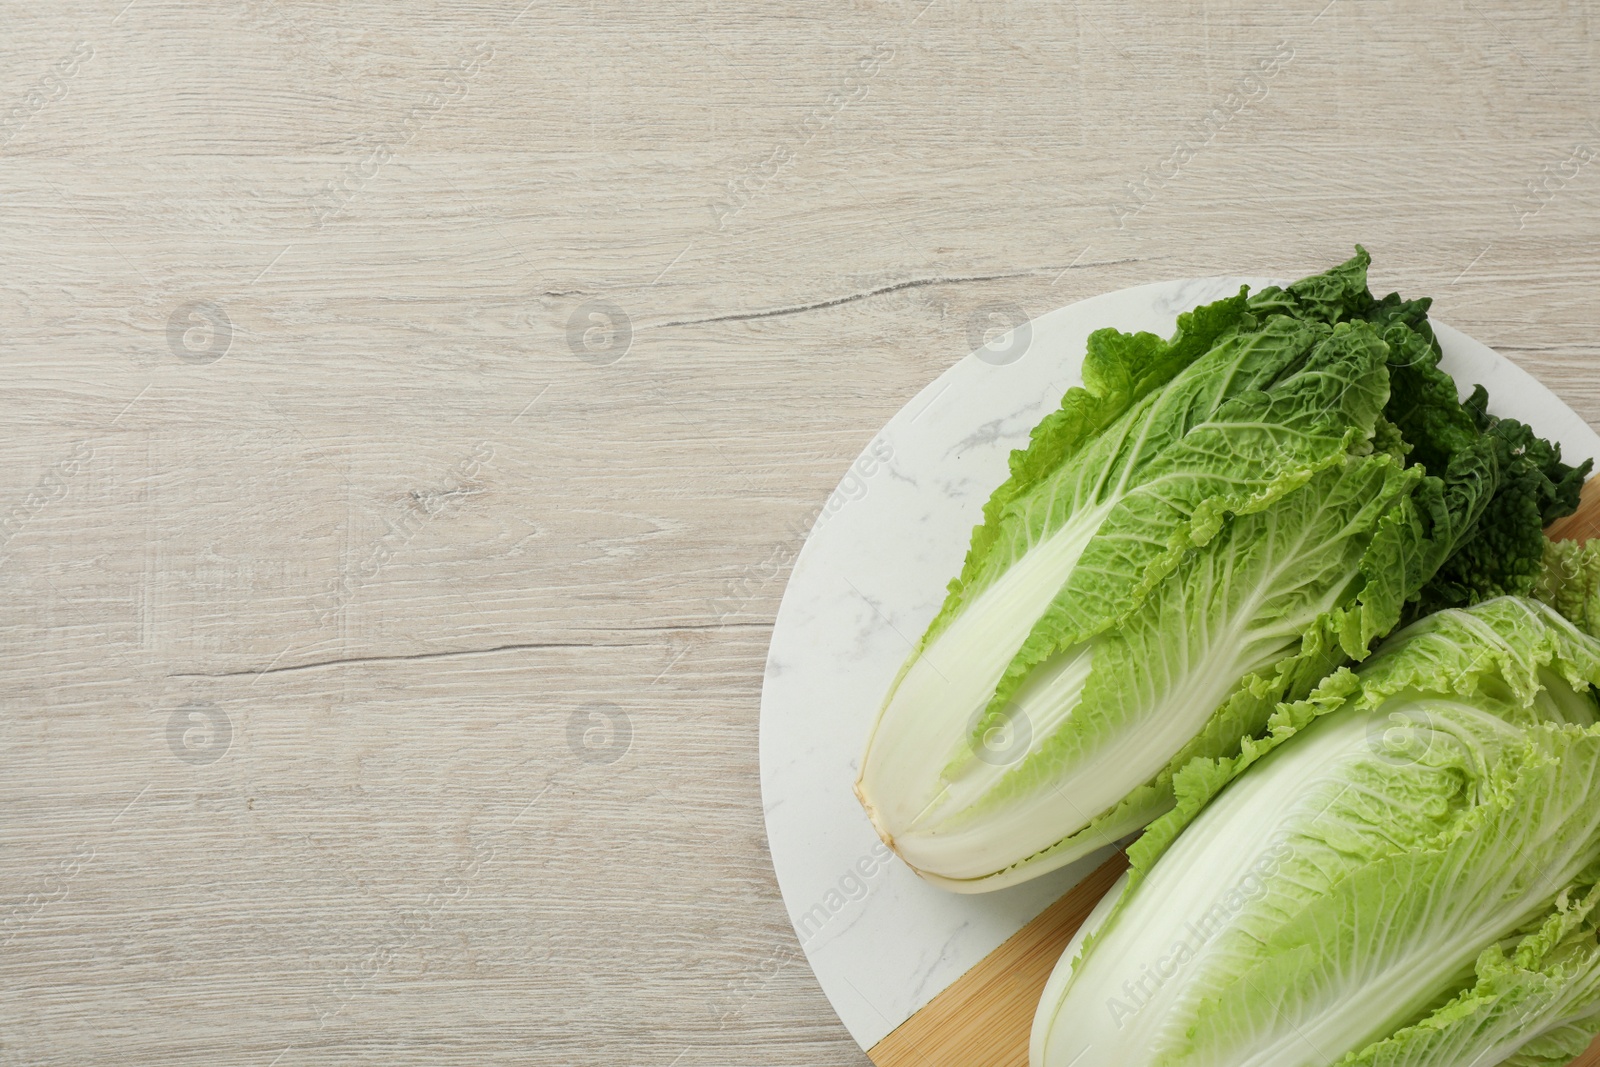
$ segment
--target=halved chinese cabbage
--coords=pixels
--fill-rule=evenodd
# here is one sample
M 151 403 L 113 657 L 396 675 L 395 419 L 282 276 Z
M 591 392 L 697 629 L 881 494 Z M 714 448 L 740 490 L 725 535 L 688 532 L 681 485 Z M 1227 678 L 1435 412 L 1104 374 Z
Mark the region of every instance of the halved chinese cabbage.
M 1417 1067 L 1568 1062 L 1600 1029 L 1600 952 L 1595 909 L 1600 894 L 1600 711 L 1592 687 L 1600 683 L 1600 644 L 1541 602 L 1508 597 L 1428 617 L 1387 641 L 1366 665 L 1333 673 L 1308 699 L 1278 708 L 1266 738 L 1246 742 L 1237 757 L 1196 761 L 1178 774 L 1179 807 L 1151 829 L 1133 851 L 1134 867 L 1081 930 L 1047 985 L 1034 1023 L 1032 1067 L 1321 1067 L 1335 1063 Z
M 949 598 L 892 685 L 869 740 L 856 790 L 881 836 L 924 877 L 961 892 L 998 888 L 1057 868 L 1144 825 L 1173 805 L 1172 774 L 1192 757 L 1226 755 L 1262 726 L 1278 701 L 1301 698 L 1317 681 L 1399 623 L 1410 602 L 1457 603 L 1491 592 L 1524 592 L 1538 561 L 1503 575 L 1482 565 L 1430 584 L 1442 563 L 1478 543 L 1477 518 L 1495 506 L 1538 533 L 1543 511 L 1572 510 L 1577 487 L 1549 445 L 1530 453 L 1526 428 L 1482 415 L 1480 393 L 1464 406 L 1442 372 L 1422 301 L 1375 300 L 1367 290 L 1365 252 L 1346 264 L 1288 287 L 1233 297 L 1180 316 L 1173 340 L 1103 330 L 1091 335 L 1080 388 L 1034 430 L 1029 449 L 1012 454 L 1012 477 L 993 494 Z

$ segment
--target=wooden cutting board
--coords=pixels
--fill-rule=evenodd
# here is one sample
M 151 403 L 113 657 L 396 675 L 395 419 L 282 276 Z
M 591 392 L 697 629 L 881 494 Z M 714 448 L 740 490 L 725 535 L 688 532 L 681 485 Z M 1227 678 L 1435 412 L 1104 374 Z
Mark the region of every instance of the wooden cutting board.
M 1074 933 L 1127 867 L 1126 856 L 1119 852 L 868 1051 L 876 1067 L 1027 1067 L 1029 1039 L 1036 1005 L 1050 974 Z M 1586 540 L 1600 533 L 1600 480 L 1598 476 L 1585 484 L 1578 512 L 1551 525 L 1546 532 L 1553 540 Z M 1600 1067 L 1599 1039 L 1570 1067 Z

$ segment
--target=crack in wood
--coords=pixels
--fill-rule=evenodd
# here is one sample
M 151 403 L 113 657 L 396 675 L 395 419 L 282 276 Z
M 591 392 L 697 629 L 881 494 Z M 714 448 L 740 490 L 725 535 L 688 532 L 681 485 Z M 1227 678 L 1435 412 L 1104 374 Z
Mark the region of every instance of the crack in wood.
M 1060 267 L 1046 267 L 1033 270 L 975 276 L 938 276 L 905 281 L 806 304 L 788 306 L 752 312 L 737 313 L 686 320 L 675 320 L 660 324 L 661 328 L 731 321 L 741 321 L 791 315 L 813 310 L 830 308 L 898 291 L 944 284 L 956 284 L 988 281 L 1044 275 L 1061 271 Z
M 351 665 L 404 661 L 431 660 L 455 657 L 486 655 L 518 651 L 564 648 L 593 648 L 648 647 L 647 642 L 627 642 L 605 643 L 572 641 L 512 643 L 481 648 L 447 650 L 399 655 L 366 656 L 314 661 L 307 663 L 215 672 L 183 672 L 168 674 L 168 678 L 211 678 L 248 677 Z M 773 623 L 755 622 L 695 624 L 672 627 L 630 627 L 596 628 L 600 632 L 669 634 L 690 631 L 704 631 L 728 629 L 772 629 Z

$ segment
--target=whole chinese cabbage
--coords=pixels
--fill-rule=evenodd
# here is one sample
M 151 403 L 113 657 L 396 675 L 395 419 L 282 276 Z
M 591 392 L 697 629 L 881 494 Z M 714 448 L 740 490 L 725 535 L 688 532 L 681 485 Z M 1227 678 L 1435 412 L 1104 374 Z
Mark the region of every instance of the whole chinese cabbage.
M 1427 617 L 1386 641 L 1365 666 L 1334 672 L 1308 699 L 1279 707 L 1267 735 L 1229 759 L 1196 761 L 1177 775 L 1178 808 L 1152 827 L 1133 850 L 1134 867 L 1085 925 L 1046 986 L 1032 1032 L 1031 1067 L 1323 1067 L 1331 1064 L 1412 1067 L 1566 1064 L 1600 1031 L 1600 802 L 1600 643 L 1540 602 L 1508 597 Z
M 1295 285 L 1232 297 L 1181 315 L 1172 340 L 1102 329 L 1090 336 L 1082 379 L 1011 460 L 1011 475 L 986 505 L 961 574 L 885 699 L 863 758 L 857 792 L 882 837 L 924 877 L 961 892 L 998 888 L 1057 868 L 1150 823 L 1173 805 L 1172 775 L 1191 758 L 1226 756 L 1263 727 L 1276 703 L 1297 698 L 1412 612 L 1526 590 L 1538 568 L 1543 520 L 1572 510 L 1581 476 L 1522 426 L 1484 415 L 1481 390 L 1463 405 L 1439 361 L 1423 301 L 1375 300 L 1367 290 L 1365 251 L 1354 260 Z M 1488 510 L 1504 520 L 1488 538 L 1477 520 Z

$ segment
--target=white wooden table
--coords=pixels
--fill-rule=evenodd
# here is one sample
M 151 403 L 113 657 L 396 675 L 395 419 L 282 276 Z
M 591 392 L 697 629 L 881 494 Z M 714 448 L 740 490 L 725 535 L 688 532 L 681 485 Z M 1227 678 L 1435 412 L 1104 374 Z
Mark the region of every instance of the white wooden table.
M 0 1064 L 863 1065 L 805 967 L 766 859 L 756 768 L 757 702 L 770 625 L 807 521 L 877 426 L 992 327 L 1113 288 L 1180 275 L 1308 273 L 1368 245 L 1377 287 L 1436 296 L 1436 315 L 1505 352 L 1600 422 L 1600 30 L 1591 4 L 1527 12 L 1512 2 L 1179 3 L 1141 17 L 1119 3 L 654 4 L 102 0 L 40 4 L 0 5 L 0 636 Z

